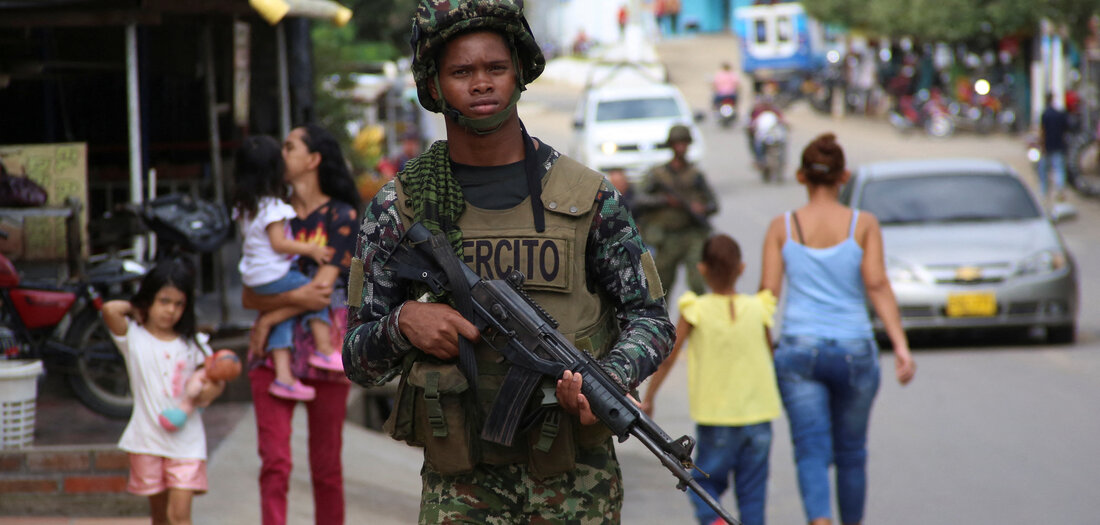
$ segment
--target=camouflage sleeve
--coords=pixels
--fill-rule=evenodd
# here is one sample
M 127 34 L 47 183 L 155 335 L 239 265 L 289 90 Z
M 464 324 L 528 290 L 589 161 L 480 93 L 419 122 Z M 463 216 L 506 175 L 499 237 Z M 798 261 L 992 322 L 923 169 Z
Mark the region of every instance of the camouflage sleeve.
M 597 194 L 597 209 L 588 238 L 587 252 L 589 277 L 612 301 L 621 330 L 620 336 L 608 355 L 602 361 L 604 368 L 624 386 L 632 390 L 654 371 L 669 353 L 674 337 L 674 327 L 669 319 L 664 298 L 653 299 L 642 265 L 642 256 L 646 250 L 630 213 L 621 203 L 621 195 L 605 181 Z
M 388 182 L 378 193 L 368 206 L 358 233 L 355 264 L 361 264 L 363 273 L 361 304 L 349 304 L 346 331 L 343 348 L 345 373 L 352 381 L 365 386 L 384 384 L 399 373 L 402 358 L 413 347 L 399 330 L 397 323 L 401 308 L 406 299 L 406 290 L 398 285 L 393 272 L 383 267 L 401 238 L 403 230 L 396 202 L 396 193 L 393 182 Z

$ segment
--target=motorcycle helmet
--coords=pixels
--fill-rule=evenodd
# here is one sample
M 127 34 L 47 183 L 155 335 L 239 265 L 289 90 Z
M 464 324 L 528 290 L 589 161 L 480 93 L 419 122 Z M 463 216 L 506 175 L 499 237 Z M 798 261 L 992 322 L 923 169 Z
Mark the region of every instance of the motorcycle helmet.
M 413 58 L 412 71 L 421 105 L 430 111 L 443 113 L 476 130 L 493 128 L 500 123 L 486 122 L 494 119 L 502 120 L 513 109 L 521 91 L 542 73 L 545 66 L 545 59 L 523 14 L 523 0 L 420 0 L 413 19 L 411 43 Z M 514 67 L 517 73 L 517 90 L 510 105 L 496 115 L 479 119 L 469 119 L 447 105 L 441 96 L 437 99 L 431 96 L 429 85 L 438 84 L 437 57 L 450 38 L 475 30 L 493 30 L 503 35 L 512 50 Z

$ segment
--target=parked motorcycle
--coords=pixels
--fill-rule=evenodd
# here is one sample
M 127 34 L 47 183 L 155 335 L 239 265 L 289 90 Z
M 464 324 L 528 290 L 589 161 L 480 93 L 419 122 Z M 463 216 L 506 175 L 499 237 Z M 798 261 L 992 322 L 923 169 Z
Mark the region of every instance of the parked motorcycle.
M 24 280 L 8 258 L 0 253 L 0 344 L 5 358 L 41 358 L 50 370 L 64 374 L 66 381 L 78 399 L 90 408 L 109 417 L 122 418 L 128 417 L 132 406 L 125 367 L 103 322 L 99 312 L 103 304 L 101 291 L 123 283 L 139 280 L 145 273 L 144 267 L 132 260 L 127 264 L 102 264 L 88 270 L 86 278 L 68 283 L 56 283 Z M 8 233 L 0 231 L 0 237 L 6 238 Z
M 948 104 L 948 111 L 957 129 L 974 132 L 984 135 L 993 131 L 996 125 L 996 117 L 994 111 L 990 108 L 979 104 L 957 101 L 953 101 Z
M 1080 132 L 1069 137 L 1066 164 L 1067 184 L 1083 197 L 1092 198 L 1100 197 L 1100 143 L 1089 132 Z
M 888 120 L 894 127 L 900 131 L 906 132 L 921 127 L 922 117 L 918 105 L 913 96 L 906 95 L 899 98 L 895 107 L 888 113 Z
M 899 99 L 897 107 L 891 111 L 888 118 L 891 124 L 896 128 L 902 131 L 909 131 L 915 129 L 922 129 L 929 135 L 940 138 L 949 136 L 955 131 L 955 123 L 948 106 L 939 92 L 935 90 L 931 91 L 922 90 L 914 96 L 904 96 Z
M 23 280 L 10 260 L 0 254 L 0 345 L 6 358 L 35 358 L 44 360 L 48 369 L 63 374 L 74 395 L 89 408 L 108 417 L 123 419 L 128 418 L 133 404 L 125 363 L 117 349 L 100 314 L 105 296 L 128 298 L 146 271 L 138 262 L 113 257 L 89 269 L 84 278 L 70 283 L 31 282 Z M 124 207 L 117 212 L 121 215 L 132 213 L 140 227 L 130 235 L 152 230 L 158 237 L 158 254 L 175 254 L 181 251 L 209 252 L 218 248 L 230 231 L 230 222 L 223 208 L 215 204 L 181 195 L 168 195 L 144 205 Z

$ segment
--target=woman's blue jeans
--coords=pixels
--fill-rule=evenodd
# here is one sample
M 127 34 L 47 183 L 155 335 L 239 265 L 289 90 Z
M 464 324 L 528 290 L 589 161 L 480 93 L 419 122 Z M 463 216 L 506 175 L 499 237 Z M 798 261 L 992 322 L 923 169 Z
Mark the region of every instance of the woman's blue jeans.
M 1053 172 L 1053 184 L 1055 192 L 1061 192 L 1065 186 L 1066 180 L 1066 154 L 1062 151 L 1051 151 L 1043 153 L 1039 160 L 1037 168 L 1039 177 L 1041 197 L 1045 197 L 1049 195 L 1051 183 L 1051 172 Z
M 783 336 L 775 353 L 775 362 L 778 384 L 789 422 L 801 495 L 808 522 L 818 518 L 832 518 L 830 504 L 829 465 L 835 465 L 838 503 L 842 523 L 857 523 L 862 521 L 866 495 L 867 431 L 872 404 L 880 383 L 878 348 L 873 339 L 832 339 L 808 336 Z
M 692 471 L 692 476 L 708 494 L 718 501 L 727 488 L 732 473 L 740 520 L 744 525 L 763 525 L 766 494 L 766 486 L 769 473 L 769 457 L 772 434 L 771 421 L 743 426 L 718 426 L 696 425 L 696 465 L 699 469 Z M 689 494 L 699 525 L 709 525 L 720 516 L 692 491 Z M 709 474 L 708 478 L 702 472 Z

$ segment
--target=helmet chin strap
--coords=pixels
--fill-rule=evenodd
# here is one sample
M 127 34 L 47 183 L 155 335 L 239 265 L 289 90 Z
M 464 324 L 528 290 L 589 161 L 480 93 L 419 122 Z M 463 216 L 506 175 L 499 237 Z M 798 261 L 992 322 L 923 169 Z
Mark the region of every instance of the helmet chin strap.
M 521 88 L 517 87 L 512 96 L 508 105 L 492 115 L 480 118 L 471 118 L 462 114 L 456 109 L 448 105 L 444 97 L 440 96 L 441 112 L 452 119 L 457 123 L 479 135 L 488 135 L 498 131 L 513 112 L 520 98 Z M 436 82 L 438 87 L 438 76 Z

